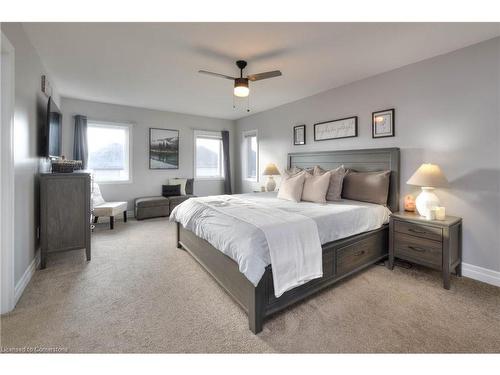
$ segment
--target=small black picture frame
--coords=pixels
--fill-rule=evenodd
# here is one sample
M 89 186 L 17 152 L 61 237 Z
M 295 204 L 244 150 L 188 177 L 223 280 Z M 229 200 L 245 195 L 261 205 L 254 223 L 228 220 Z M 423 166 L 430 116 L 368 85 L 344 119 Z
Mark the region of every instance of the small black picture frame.
M 395 137 L 395 108 L 378 111 L 372 113 L 372 138 L 378 138 Z
M 296 145 L 305 145 L 306 143 L 306 125 L 304 124 L 305 125 L 300 125 L 294 126 L 293 131 L 293 144 Z
M 319 141 L 337 139 L 358 137 L 358 115 L 349 117 L 333 120 L 316 123 L 314 125 L 314 141 Z

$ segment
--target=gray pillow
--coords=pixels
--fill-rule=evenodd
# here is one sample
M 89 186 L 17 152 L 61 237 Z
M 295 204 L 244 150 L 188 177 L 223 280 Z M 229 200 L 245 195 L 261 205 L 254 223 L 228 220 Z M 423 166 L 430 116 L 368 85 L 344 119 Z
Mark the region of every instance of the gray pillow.
M 186 195 L 193 195 L 194 185 L 194 179 L 192 178 L 188 178 L 186 182 L 186 188 L 185 186 Z
M 341 200 L 341 196 L 344 177 L 346 172 L 344 166 L 340 166 L 335 169 L 330 170 L 331 175 L 330 182 L 326 196 L 326 201 L 336 201 Z M 318 176 L 316 175 L 321 175 L 327 172 L 327 171 L 318 166 L 314 166 L 313 175 Z
M 371 172 L 358 172 L 349 170 L 345 176 L 343 181 L 342 198 L 379 204 L 386 205 L 388 196 L 391 170 Z

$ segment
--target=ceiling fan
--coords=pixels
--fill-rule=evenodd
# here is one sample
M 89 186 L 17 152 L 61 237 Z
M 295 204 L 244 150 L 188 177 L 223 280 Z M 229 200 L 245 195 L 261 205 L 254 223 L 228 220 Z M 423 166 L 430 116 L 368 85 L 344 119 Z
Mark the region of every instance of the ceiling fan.
M 248 75 L 247 78 L 243 77 L 243 71 L 247 65 L 247 61 L 239 60 L 235 62 L 237 66 L 240 70 L 240 77 L 233 77 L 226 75 L 207 71 L 203 70 L 199 70 L 199 73 L 205 74 L 217 77 L 228 79 L 234 81 L 234 95 L 238 97 L 247 97 L 249 94 L 249 81 L 257 81 L 270 78 L 277 77 L 282 75 L 281 71 L 277 70 L 271 71 L 255 74 Z

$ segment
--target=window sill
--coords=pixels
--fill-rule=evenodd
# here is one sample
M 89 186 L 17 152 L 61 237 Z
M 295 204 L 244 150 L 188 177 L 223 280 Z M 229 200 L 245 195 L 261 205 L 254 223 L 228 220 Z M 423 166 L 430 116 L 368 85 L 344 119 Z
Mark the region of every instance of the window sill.
M 98 181 L 94 180 L 95 183 L 105 185 L 123 184 L 131 184 L 134 182 L 131 180 L 124 180 L 106 181 Z
M 226 179 L 222 177 L 195 177 L 195 180 L 208 181 L 223 181 Z

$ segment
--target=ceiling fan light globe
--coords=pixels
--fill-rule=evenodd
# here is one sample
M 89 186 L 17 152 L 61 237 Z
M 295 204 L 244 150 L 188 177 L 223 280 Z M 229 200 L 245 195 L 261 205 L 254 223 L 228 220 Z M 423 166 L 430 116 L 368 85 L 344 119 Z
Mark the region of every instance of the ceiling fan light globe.
M 234 95 L 238 97 L 247 97 L 249 94 L 249 88 L 244 86 L 238 86 L 234 87 Z
M 248 79 L 244 78 L 238 78 L 235 80 L 234 91 L 234 95 L 238 97 L 247 97 L 249 94 L 249 88 Z

